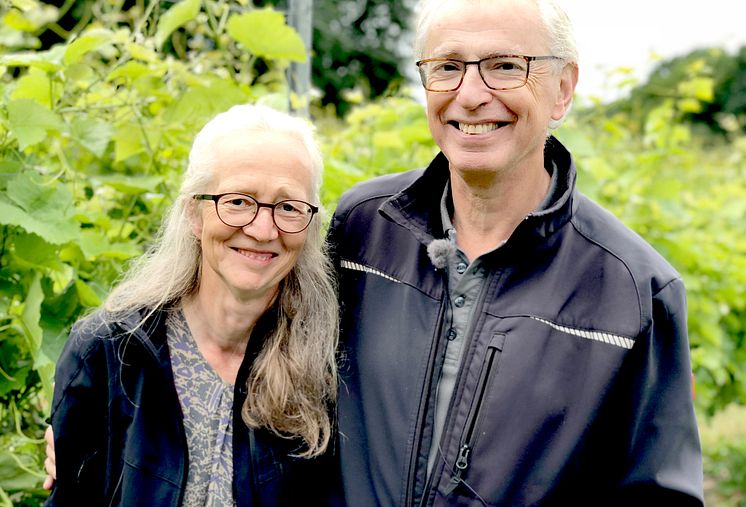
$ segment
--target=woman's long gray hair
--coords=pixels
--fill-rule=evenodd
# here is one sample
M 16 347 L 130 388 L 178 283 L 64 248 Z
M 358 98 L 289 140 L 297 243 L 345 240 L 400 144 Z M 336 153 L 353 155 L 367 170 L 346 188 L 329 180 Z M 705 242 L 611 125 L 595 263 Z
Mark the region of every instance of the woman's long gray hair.
M 335 355 L 338 336 L 338 307 L 331 266 L 325 251 L 321 228 L 324 216 L 318 216 L 311 223 L 304 246 L 296 264 L 281 283 L 278 299 L 279 319 L 254 363 L 248 382 L 249 395 L 242 409 L 243 420 L 251 427 L 265 427 L 282 436 L 302 438 L 306 445 L 300 456 L 309 457 L 321 454 L 326 448 L 333 430 L 329 409 L 336 399 L 337 383 Z M 189 157 L 189 164 L 177 199 L 165 219 L 152 247 L 134 263 L 103 304 L 113 315 L 145 307 L 153 311 L 174 306 L 198 289 L 202 258 L 200 245 L 190 226 L 196 215 L 196 205 L 192 195 L 206 191 L 214 177 L 214 143 L 229 133 L 259 131 L 300 140 L 306 148 L 311 164 L 312 202 L 319 203 L 319 199 L 323 162 L 311 125 L 301 119 L 259 105 L 241 105 L 219 114 L 206 125 L 195 138 Z

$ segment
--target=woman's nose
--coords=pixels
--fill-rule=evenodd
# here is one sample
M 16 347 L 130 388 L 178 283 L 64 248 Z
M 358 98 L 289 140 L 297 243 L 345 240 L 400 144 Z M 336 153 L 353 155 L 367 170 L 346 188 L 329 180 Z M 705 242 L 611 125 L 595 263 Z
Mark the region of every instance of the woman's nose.
M 259 208 L 256 216 L 251 223 L 243 227 L 244 233 L 253 237 L 258 241 L 270 241 L 277 238 L 279 234 L 279 232 L 273 220 L 273 210 L 269 208 Z

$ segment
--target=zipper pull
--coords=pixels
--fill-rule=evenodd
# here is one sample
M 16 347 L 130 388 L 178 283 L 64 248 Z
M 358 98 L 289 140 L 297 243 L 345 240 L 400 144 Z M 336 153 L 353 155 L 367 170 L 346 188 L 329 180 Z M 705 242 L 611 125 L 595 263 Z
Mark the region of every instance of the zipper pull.
M 464 444 L 461 448 L 455 465 L 458 471 L 457 473 L 465 471 L 468 468 L 469 464 L 468 460 L 470 455 L 471 449 L 468 444 Z
M 461 475 L 469 467 L 469 458 L 471 450 L 470 446 L 468 444 L 464 444 L 460 449 L 455 466 L 455 470 L 446 488 L 446 495 L 448 495 L 458 486 L 461 481 Z

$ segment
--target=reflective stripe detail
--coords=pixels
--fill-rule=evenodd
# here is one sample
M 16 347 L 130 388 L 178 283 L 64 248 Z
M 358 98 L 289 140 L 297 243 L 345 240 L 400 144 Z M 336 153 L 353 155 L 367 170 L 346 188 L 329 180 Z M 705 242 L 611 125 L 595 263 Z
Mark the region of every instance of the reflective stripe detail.
M 364 272 L 376 275 L 396 283 L 401 283 L 401 282 L 390 276 L 380 271 L 365 265 L 342 259 L 340 263 L 341 267 L 346 269 Z
M 571 328 L 559 325 L 541 318 L 535 317 L 531 317 L 532 319 L 543 323 L 561 332 L 575 336 L 597 341 L 627 349 L 632 349 L 635 341 L 629 338 L 604 332 L 579 329 Z

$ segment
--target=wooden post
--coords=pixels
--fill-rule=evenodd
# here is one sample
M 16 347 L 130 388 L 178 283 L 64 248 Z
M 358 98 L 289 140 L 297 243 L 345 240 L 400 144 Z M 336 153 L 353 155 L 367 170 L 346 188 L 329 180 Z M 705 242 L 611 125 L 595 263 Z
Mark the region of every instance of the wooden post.
M 288 7 L 288 22 L 299 34 L 307 50 L 308 58 L 306 62 L 291 62 L 288 76 L 291 93 L 297 95 L 297 100 L 291 100 L 290 108 L 299 115 L 308 118 L 311 84 L 312 25 L 312 8 L 313 0 L 289 0 Z

